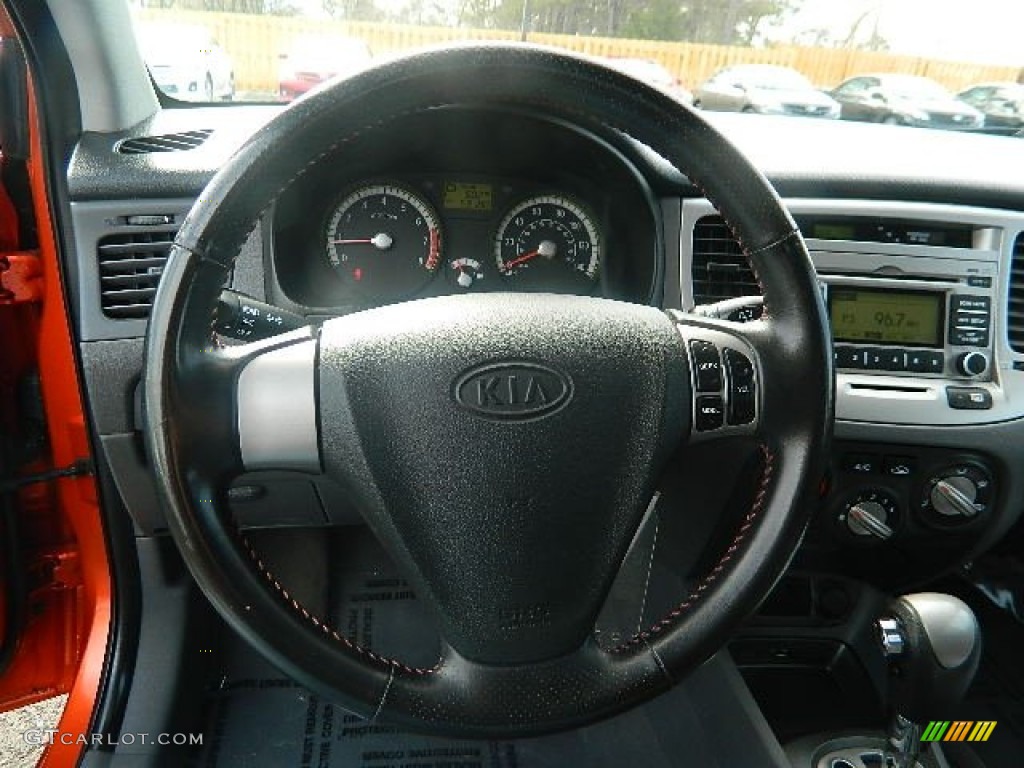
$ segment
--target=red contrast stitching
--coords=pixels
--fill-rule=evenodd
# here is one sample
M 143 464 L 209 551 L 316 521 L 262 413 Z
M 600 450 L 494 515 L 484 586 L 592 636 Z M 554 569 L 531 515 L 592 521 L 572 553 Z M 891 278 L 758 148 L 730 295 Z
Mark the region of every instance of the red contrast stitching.
M 382 656 L 353 642 L 309 611 L 291 595 L 269 570 L 246 537 L 240 533 L 241 538 L 246 550 L 261 573 L 281 597 L 298 613 L 318 629 L 348 649 L 377 663 L 409 674 L 421 676 L 437 673 L 441 665 L 441 659 L 432 668 L 422 668 L 412 667 L 399 661 Z
M 739 550 L 744 540 L 762 512 L 774 469 L 774 455 L 763 443 L 760 447 L 764 457 L 764 466 L 760 485 L 750 510 L 746 516 L 731 543 L 715 566 L 699 583 L 684 600 L 664 617 L 645 631 L 641 631 L 611 650 L 611 653 L 625 653 L 642 644 L 646 643 L 651 637 L 659 634 L 676 622 L 682 615 L 696 604 L 716 581 Z

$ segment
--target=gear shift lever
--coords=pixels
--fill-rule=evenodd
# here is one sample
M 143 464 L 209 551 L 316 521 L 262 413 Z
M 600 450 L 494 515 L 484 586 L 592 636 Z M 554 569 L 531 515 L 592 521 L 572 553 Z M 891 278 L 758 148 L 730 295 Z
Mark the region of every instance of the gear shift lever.
M 980 659 L 981 643 L 979 627 L 971 609 L 958 598 L 938 593 L 921 593 L 903 596 L 892 601 L 876 624 L 882 649 L 890 665 L 889 707 L 891 716 L 888 763 L 896 768 L 916 768 L 916 760 L 921 744 L 921 724 L 940 717 L 964 695 L 974 676 Z

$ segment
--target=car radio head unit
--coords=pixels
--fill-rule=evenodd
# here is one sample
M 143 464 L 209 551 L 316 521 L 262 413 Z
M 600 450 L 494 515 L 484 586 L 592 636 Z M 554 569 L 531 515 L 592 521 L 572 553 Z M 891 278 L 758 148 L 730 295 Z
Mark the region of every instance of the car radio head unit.
M 821 275 L 825 286 L 837 368 L 864 372 L 979 380 L 989 378 L 992 341 L 992 278 L 952 274 L 891 277 L 848 273 Z

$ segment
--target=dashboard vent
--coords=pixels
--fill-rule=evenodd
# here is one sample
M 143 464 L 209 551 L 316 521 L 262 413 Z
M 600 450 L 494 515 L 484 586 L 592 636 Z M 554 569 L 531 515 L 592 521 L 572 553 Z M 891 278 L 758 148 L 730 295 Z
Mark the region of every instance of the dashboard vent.
M 720 216 L 705 216 L 697 221 L 694 227 L 692 244 L 693 252 L 692 274 L 695 305 L 710 304 L 732 298 L 761 295 L 760 289 L 747 260 L 736 240 Z
M 121 233 L 102 237 L 97 246 L 102 311 L 106 316 L 117 319 L 135 319 L 148 317 L 159 280 L 175 236 L 175 231 Z
M 1013 255 L 1011 266 L 1007 313 L 1008 340 L 1011 348 L 1017 352 L 1024 353 L 1024 232 L 1017 236 L 1014 244 Z
M 118 143 L 115 148 L 117 152 L 124 154 L 142 154 L 185 151 L 193 149 L 203 144 L 213 133 L 213 129 L 199 129 L 185 132 L 142 137 L 126 139 Z

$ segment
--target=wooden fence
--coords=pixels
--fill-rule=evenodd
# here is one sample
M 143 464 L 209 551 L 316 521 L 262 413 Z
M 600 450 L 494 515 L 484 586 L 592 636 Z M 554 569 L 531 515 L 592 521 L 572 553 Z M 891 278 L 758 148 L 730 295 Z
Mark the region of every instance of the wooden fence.
M 1019 68 L 936 60 L 856 50 L 781 46 L 753 48 L 565 35 L 532 34 L 527 37 L 530 42 L 552 45 L 591 55 L 646 58 L 660 62 L 685 85 L 693 89 L 721 68 L 735 64 L 762 63 L 790 66 L 800 71 L 819 87 L 831 87 L 853 75 L 877 72 L 896 72 L 929 76 L 955 91 L 977 82 L 992 80 L 1017 80 Z M 234 61 L 237 87 L 242 90 L 277 91 L 278 54 L 286 51 L 294 39 L 307 35 L 335 35 L 362 38 L 377 56 L 458 40 L 519 40 L 518 32 L 452 27 L 425 27 L 379 23 L 334 21 L 296 17 L 277 17 L 175 10 L 140 9 L 139 19 L 149 22 L 163 21 L 196 24 L 209 28 Z

